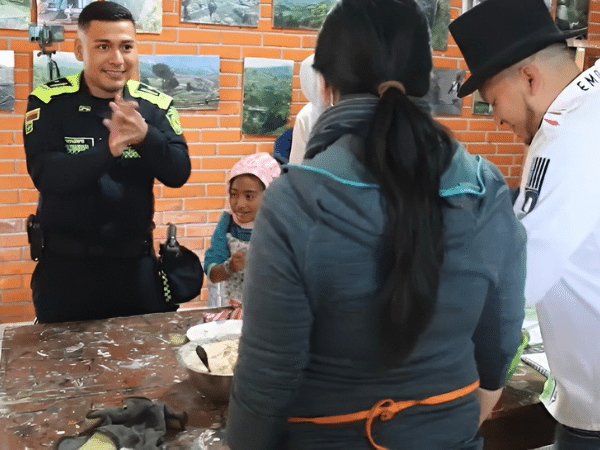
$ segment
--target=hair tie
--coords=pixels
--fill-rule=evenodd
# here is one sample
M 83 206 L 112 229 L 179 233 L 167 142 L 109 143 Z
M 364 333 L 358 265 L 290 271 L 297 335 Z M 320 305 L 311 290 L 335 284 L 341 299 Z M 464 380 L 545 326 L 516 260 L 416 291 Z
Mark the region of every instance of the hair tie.
M 380 97 L 390 88 L 394 88 L 401 91 L 402 93 L 406 94 L 406 91 L 404 85 L 400 82 L 396 80 L 389 80 L 383 82 L 379 84 L 378 89 L 378 93 Z

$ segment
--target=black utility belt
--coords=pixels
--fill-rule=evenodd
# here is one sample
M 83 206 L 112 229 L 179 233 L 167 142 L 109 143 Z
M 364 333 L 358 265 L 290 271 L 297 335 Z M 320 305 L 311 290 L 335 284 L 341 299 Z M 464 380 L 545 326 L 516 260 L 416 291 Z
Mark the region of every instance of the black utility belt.
M 68 256 L 99 256 L 121 258 L 127 258 L 138 257 L 149 254 L 152 247 L 151 238 L 131 240 L 120 242 L 116 245 L 107 245 L 98 243 L 88 242 L 73 238 L 60 233 L 52 232 L 46 232 L 44 235 L 44 250 L 48 250 L 52 252 Z

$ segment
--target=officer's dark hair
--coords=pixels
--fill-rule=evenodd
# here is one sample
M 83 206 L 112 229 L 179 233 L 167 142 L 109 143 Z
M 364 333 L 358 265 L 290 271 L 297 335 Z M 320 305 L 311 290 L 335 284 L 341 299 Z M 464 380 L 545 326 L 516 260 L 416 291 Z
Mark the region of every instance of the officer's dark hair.
M 130 11 L 123 6 L 115 2 L 109 1 L 94 1 L 83 8 L 78 19 L 78 30 L 87 31 L 92 20 L 108 22 L 129 21 L 135 25 L 134 19 Z
M 379 96 L 363 151 L 359 157 L 380 186 L 386 205 L 387 223 L 381 269 L 385 277 L 379 296 L 381 342 L 379 354 L 383 366 L 399 366 L 414 348 L 420 336 L 431 321 L 437 300 L 439 278 L 444 252 L 442 207 L 445 203 L 439 194 L 440 178 L 450 162 L 454 150 L 452 141 L 445 129 L 415 105 L 408 96 L 421 97 L 427 93 L 433 64 L 427 20 L 414 0 L 341 0 L 326 17 L 317 39 L 313 67 L 322 74 L 327 84 L 343 95 L 370 94 Z M 379 92 L 388 80 L 394 87 Z

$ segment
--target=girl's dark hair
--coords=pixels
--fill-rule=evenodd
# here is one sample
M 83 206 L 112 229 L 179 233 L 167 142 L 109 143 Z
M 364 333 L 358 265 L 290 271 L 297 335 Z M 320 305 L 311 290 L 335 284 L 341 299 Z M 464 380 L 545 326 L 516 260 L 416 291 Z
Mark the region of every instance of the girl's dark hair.
M 87 31 L 92 20 L 108 22 L 129 21 L 135 25 L 134 19 L 130 11 L 125 7 L 115 2 L 109 1 L 94 1 L 85 7 L 84 7 L 79 16 L 78 21 L 78 27 L 80 30 Z
M 342 0 L 328 15 L 318 36 L 313 66 L 324 76 L 326 83 L 339 91 L 341 95 L 368 93 L 378 95 L 378 87 L 384 81 L 395 80 L 403 83 L 406 93 L 393 87 L 386 90 L 378 101 L 362 158 L 365 165 L 378 181 L 385 201 L 388 221 L 385 248 L 381 263 L 382 271 L 388 275 L 379 295 L 381 303 L 381 362 L 386 366 L 399 366 L 412 350 L 433 316 L 438 292 L 439 274 L 444 252 L 442 207 L 444 203 L 439 195 L 440 177 L 450 162 L 453 152 L 452 141 L 445 129 L 413 104 L 407 95 L 421 97 L 428 91 L 432 66 L 431 48 L 426 18 L 413 0 Z

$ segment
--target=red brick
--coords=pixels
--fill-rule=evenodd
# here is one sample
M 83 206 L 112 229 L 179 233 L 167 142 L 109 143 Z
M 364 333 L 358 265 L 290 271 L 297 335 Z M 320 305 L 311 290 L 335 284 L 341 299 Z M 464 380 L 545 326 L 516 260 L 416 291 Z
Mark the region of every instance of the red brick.
M 291 49 L 286 49 L 284 48 L 282 53 L 282 59 L 287 60 L 303 61 L 307 57 L 313 53 L 314 53 L 314 50 L 308 49 L 301 50 Z
M 301 45 L 301 37 L 299 36 L 281 35 L 281 33 L 265 33 L 262 35 L 263 39 L 263 45 L 266 46 L 287 47 L 290 48 L 299 48 Z
M 160 198 L 155 200 L 155 211 L 177 211 L 183 209 L 183 199 L 164 199 Z
M 193 115 L 186 115 L 180 114 L 181 124 L 183 128 L 213 128 L 217 126 L 217 117 L 213 115 L 212 116 L 195 114 Z
M 23 287 L 23 281 L 21 275 L 14 275 L 12 276 L 0 276 L 0 290 L 20 288 Z
M 211 143 L 207 144 L 188 144 L 189 155 L 216 155 L 216 145 Z
M 25 322 L 32 321 L 35 317 L 35 313 L 34 308 L 32 302 L 27 304 L 0 304 L 0 319 L 2 323 L 8 323 Z M 5 293 L 1 296 L 4 298 Z
M 13 248 L 11 249 L 0 249 L 0 261 L 18 261 L 22 259 L 23 255 L 23 253 L 21 249 L 17 248 Z
M 203 141 L 208 142 L 234 142 L 239 141 L 240 137 L 240 130 L 234 130 L 222 129 L 220 130 L 202 130 L 201 134 Z
M 0 262 L 0 272 L 4 275 L 27 274 L 31 274 L 36 264 L 35 262 L 31 261 L 23 261 L 21 262 Z
M 228 31 L 224 31 L 222 35 L 222 44 L 229 45 L 242 45 L 246 46 L 249 45 L 261 45 L 261 34 L 257 33 L 239 32 Z
M 198 54 L 198 46 L 192 45 L 170 44 L 160 43 L 155 45 L 155 54 L 189 54 L 194 55 Z
M 223 209 L 225 205 L 225 200 L 222 198 L 198 198 L 194 199 L 186 199 L 186 209 L 208 210 Z
M 202 44 L 210 43 L 217 44 L 221 42 L 221 32 L 219 31 L 208 30 L 188 29 L 181 29 L 178 33 L 179 42 L 189 43 Z
M 233 143 L 229 144 L 218 144 L 218 154 L 223 155 L 234 155 L 251 154 L 256 152 L 256 144 L 252 143 Z
M 466 145 L 466 149 L 472 154 L 494 154 L 496 149 L 494 144 L 472 144 L 472 143 Z
M 19 192 L 15 190 L 1 190 L 0 193 L 0 204 L 14 204 L 19 202 Z M 0 166 L 2 165 L 0 162 Z
M 225 170 L 203 170 L 198 172 L 199 176 L 200 182 L 209 183 L 215 183 L 213 182 L 223 183 L 225 182 L 226 172 Z M 231 166 L 227 168 L 228 170 Z
M 200 50 L 200 54 L 211 55 L 218 55 L 224 59 L 240 59 L 241 53 L 241 47 L 237 46 L 226 46 L 222 45 L 218 46 L 206 45 L 202 45 Z

